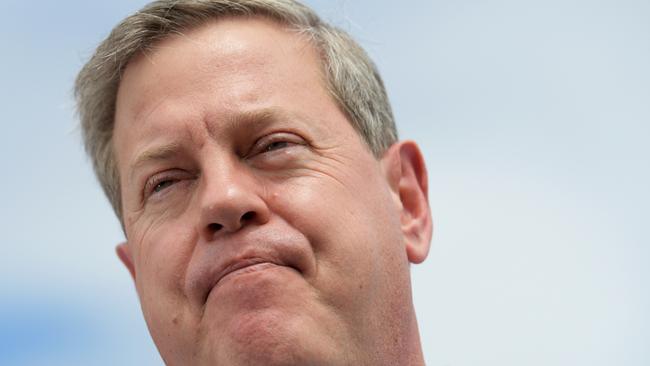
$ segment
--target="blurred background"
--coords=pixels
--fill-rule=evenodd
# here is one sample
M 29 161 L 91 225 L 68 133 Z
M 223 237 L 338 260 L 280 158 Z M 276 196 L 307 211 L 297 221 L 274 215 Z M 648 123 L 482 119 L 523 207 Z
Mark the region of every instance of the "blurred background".
M 646 0 L 538 0 L 330 1 L 306 1 L 325 18 L 351 32 L 375 59 L 387 85 L 402 138 L 415 139 L 422 147 L 428 163 L 431 203 L 436 227 L 429 260 L 412 268 L 415 303 L 427 365 L 501 365 L 650 365 L 650 101 L 650 3 Z M 129 275 L 114 254 L 114 246 L 124 238 L 120 228 L 95 179 L 81 145 L 72 96 L 72 86 L 76 73 L 116 22 L 145 4 L 141 0 L 33 2 L 2 0 L 3 19 L 0 23 L 1 190 L 5 195 L 0 206 L 1 247 L 0 264 L 0 365 L 163 365 L 147 333 Z

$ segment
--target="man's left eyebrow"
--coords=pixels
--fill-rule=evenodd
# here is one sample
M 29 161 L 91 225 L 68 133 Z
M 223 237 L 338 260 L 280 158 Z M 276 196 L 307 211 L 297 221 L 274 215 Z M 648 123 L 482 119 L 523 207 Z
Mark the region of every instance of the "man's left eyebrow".
M 231 128 L 238 128 L 238 126 L 246 126 L 247 129 L 254 129 L 259 128 L 275 121 L 284 120 L 288 120 L 290 116 L 284 112 L 276 108 L 271 107 L 257 110 L 243 111 L 234 114 L 227 117 L 225 124 Z

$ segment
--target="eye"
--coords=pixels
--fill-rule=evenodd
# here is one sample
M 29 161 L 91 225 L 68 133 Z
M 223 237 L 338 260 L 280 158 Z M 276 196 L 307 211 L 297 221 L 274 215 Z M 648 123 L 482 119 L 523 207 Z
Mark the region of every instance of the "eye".
M 162 191 L 172 185 L 176 181 L 172 180 L 163 180 L 155 185 L 152 190 L 153 193 L 158 193 Z
M 257 155 L 269 153 L 305 144 L 304 140 L 300 137 L 292 133 L 286 133 L 282 132 L 266 136 L 258 140 L 253 147 L 249 156 L 251 157 Z
M 151 196 L 162 193 L 164 191 L 169 188 L 179 180 L 164 176 L 158 177 L 155 176 L 147 182 L 144 189 L 144 198 L 147 199 Z
M 155 196 L 163 194 L 173 186 L 183 180 L 188 179 L 187 173 L 185 173 L 182 171 L 177 171 L 174 170 L 162 172 L 151 177 L 145 184 L 143 191 L 143 198 L 146 200 Z
M 270 143 L 265 147 L 263 152 L 269 152 L 275 150 L 281 149 L 289 146 L 290 143 L 287 141 L 275 141 Z

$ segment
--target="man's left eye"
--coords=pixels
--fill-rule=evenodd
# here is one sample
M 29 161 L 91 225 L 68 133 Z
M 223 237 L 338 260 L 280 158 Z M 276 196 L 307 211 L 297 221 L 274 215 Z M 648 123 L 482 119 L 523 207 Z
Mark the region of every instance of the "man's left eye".
M 290 143 L 287 141 L 277 141 L 269 143 L 266 147 L 265 147 L 263 152 L 268 152 L 284 148 L 289 146 Z
M 293 133 L 281 132 L 263 137 L 257 141 L 249 154 L 250 157 L 260 154 L 270 153 L 275 151 L 284 149 L 299 145 L 304 145 L 305 143 L 301 137 Z

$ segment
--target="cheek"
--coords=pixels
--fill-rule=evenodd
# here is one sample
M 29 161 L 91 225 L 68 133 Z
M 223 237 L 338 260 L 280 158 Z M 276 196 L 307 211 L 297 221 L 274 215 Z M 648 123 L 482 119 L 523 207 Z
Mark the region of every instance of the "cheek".
M 187 265 L 197 239 L 196 232 L 192 229 L 195 225 L 189 225 L 177 219 L 158 224 L 150 225 L 148 230 L 141 235 L 137 243 L 139 247 L 138 256 L 136 260 L 136 285 L 145 319 L 156 343 L 163 342 L 166 336 L 176 328 L 191 321 L 190 307 L 186 301 L 183 291 L 183 286 Z
M 162 292 L 177 292 L 182 290 L 182 281 L 188 263 L 198 237 L 195 222 L 191 222 L 191 213 L 187 209 L 182 212 L 177 212 L 173 210 L 160 214 L 153 210 L 140 213 L 138 217 L 127 226 L 128 237 L 130 242 L 135 244 L 135 250 L 136 284 L 142 301 L 148 301 L 154 292 L 157 296 Z
M 390 196 L 377 175 L 372 172 L 359 172 L 357 174 L 337 179 L 326 177 L 300 177 L 282 187 L 278 186 L 279 193 L 274 196 L 274 205 L 279 208 L 279 214 L 306 237 L 309 241 L 318 266 L 316 278 L 308 279 L 312 285 L 327 302 L 339 308 L 348 308 L 351 313 L 356 313 L 373 301 L 371 296 L 359 296 L 360 292 L 380 295 L 385 281 L 387 261 L 396 259 L 399 254 L 399 220 L 392 210 Z

